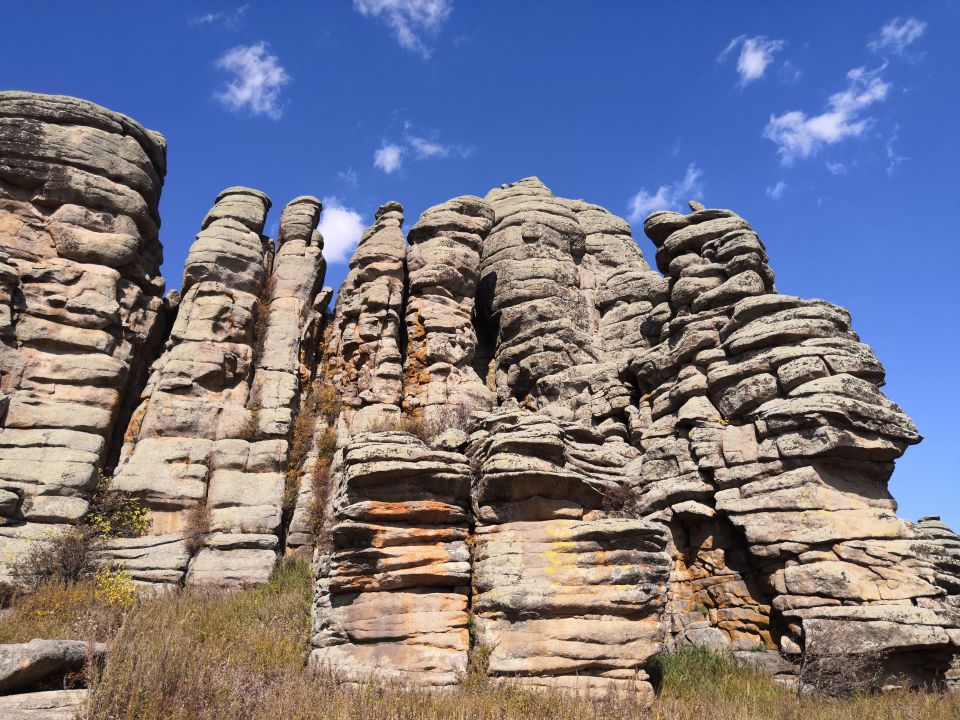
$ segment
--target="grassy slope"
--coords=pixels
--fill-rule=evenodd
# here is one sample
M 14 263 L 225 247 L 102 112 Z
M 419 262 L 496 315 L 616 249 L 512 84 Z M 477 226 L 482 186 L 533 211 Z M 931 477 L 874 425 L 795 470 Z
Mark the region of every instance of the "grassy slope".
M 118 632 L 110 660 L 103 672 L 93 678 L 89 720 L 191 720 L 275 718 L 279 720 L 338 719 L 564 720 L 658 718 L 665 720 L 858 720 L 862 718 L 925 720 L 960 718 L 960 697 L 907 692 L 839 700 L 797 698 L 779 689 L 769 678 L 741 667 L 723 655 L 694 649 L 662 659 L 663 689 L 655 705 L 647 711 L 624 698 L 589 700 L 557 695 L 534 695 L 473 680 L 452 693 L 429 695 L 387 687 L 341 688 L 304 670 L 308 642 L 311 584 L 305 561 L 285 563 L 267 586 L 230 595 L 193 590 L 148 598 L 123 612 L 96 601 L 88 587 L 44 588 L 35 596 L 22 599 L 0 622 L 0 641 L 11 642 L 42 636 L 66 636 L 105 639 Z

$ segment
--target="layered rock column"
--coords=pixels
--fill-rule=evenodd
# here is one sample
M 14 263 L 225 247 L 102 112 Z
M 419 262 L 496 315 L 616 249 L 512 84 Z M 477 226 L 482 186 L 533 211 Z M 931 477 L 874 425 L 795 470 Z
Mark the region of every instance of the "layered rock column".
M 240 187 L 224 190 L 202 223 L 202 228 L 190 250 L 185 268 L 180 308 L 163 356 L 155 364 L 142 401 L 128 428 L 124 450 L 113 485 L 141 499 L 151 511 L 152 527 L 150 537 L 116 541 L 115 551 L 139 581 L 174 583 L 183 581 L 190 558 L 188 536 L 195 535 L 207 546 L 193 559 L 187 581 L 221 584 L 266 580 L 275 562 L 284 478 L 275 468 L 284 461 L 284 440 L 257 440 L 259 428 L 258 410 L 250 395 L 258 324 L 264 332 L 269 310 L 261 300 L 273 251 L 269 240 L 261 235 L 270 200 L 258 191 Z M 253 526 L 242 523 L 234 529 L 237 506 L 259 506 Z M 238 548 L 236 534 L 259 536 L 257 540 L 242 538 Z
M 478 340 L 473 317 L 481 254 L 483 243 L 494 221 L 494 211 L 485 201 L 473 196 L 463 196 L 426 210 L 408 234 L 409 247 L 407 261 L 409 295 L 406 308 L 407 348 L 405 366 L 405 407 L 412 413 L 424 416 L 428 422 L 437 421 L 460 408 L 467 414 L 473 410 L 486 410 L 492 405 L 492 394 L 475 366 Z
M 0 545 L 0 576 L 37 540 L 41 540 L 85 515 L 100 467 L 108 458 L 115 428 L 126 424 L 124 397 L 138 392 L 147 367 L 159 352 L 166 325 L 157 207 L 166 167 L 164 138 L 125 116 L 88 102 L 68 97 L 0 92 Z
M 318 546 L 316 563 L 317 579 L 313 624 L 311 664 L 346 681 L 386 680 L 429 686 L 451 686 L 465 674 L 469 644 L 468 625 L 470 558 L 467 545 L 470 474 L 465 456 L 457 452 L 432 449 L 406 432 L 359 433 L 338 453 L 329 520 L 329 539 Z
M 326 371 L 331 382 L 342 392 L 344 429 L 361 430 L 399 417 L 402 400 L 403 359 L 400 348 L 406 275 L 406 242 L 402 233 L 403 209 L 399 203 L 389 201 L 376 211 L 374 224 L 364 232 L 350 262 L 350 269 L 339 291 L 330 341 L 325 358 Z
M 485 197 L 496 213 L 496 221 L 483 246 L 479 292 L 483 320 L 492 326 L 496 339 L 496 348 L 494 353 L 496 397 L 500 404 L 511 397 L 532 407 L 538 393 L 537 382 L 543 378 L 579 364 L 599 360 L 600 353 L 591 333 L 592 323 L 590 308 L 579 288 L 580 282 L 577 265 L 585 252 L 585 237 L 574 212 L 561 203 L 537 178 L 529 178 L 492 191 Z
M 606 499 L 617 494 L 621 478 L 637 452 L 622 442 L 604 443 L 602 437 L 580 424 L 554 420 L 543 414 L 501 410 L 482 420 L 470 446 L 471 464 L 477 469 L 472 492 L 476 524 L 473 557 L 473 611 L 476 647 L 489 654 L 488 675 L 506 681 L 536 687 L 559 688 L 603 694 L 613 689 L 653 696 L 644 664 L 663 647 L 661 618 L 666 602 L 670 565 L 665 528 L 638 518 L 618 517 L 604 509 Z
M 672 319 L 664 331 L 664 342 L 632 362 L 638 384 L 650 407 L 651 424 L 643 434 L 639 509 L 682 519 L 695 528 L 717 517 L 726 519 L 744 535 L 740 541 L 770 603 L 742 608 L 743 597 L 731 598 L 764 642 L 770 642 L 757 614 L 770 613 L 771 640 L 787 653 L 906 651 L 923 646 L 933 668 L 918 669 L 917 676 L 936 677 L 936 664 L 956 650 L 958 614 L 949 605 L 932 563 L 916 552 L 916 532 L 898 517 L 886 486 L 895 459 L 920 436 L 906 414 L 878 391 L 884 372 L 872 352 L 851 330 L 849 314 L 829 303 L 775 294 L 763 246 L 744 220 L 729 212 L 693 206 L 692 214 L 659 213 L 648 218 L 644 228 L 658 247 L 658 265 L 670 274 Z M 709 618 L 717 624 L 716 606 Z

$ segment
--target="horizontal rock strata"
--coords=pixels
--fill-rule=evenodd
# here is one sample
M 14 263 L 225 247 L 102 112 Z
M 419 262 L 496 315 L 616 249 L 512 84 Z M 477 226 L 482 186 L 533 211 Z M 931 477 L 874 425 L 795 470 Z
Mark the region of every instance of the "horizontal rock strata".
M 35 543 L 84 517 L 97 481 L 97 469 L 108 459 L 115 430 L 121 432 L 131 409 L 127 399 L 138 392 L 166 330 L 168 307 L 163 298 L 164 282 L 158 273 L 163 254 L 158 238 L 158 203 L 166 168 L 166 139 L 123 115 L 75 98 L 7 92 L 0 94 L 0 547 L 0 577 Z
M 376 678 L 435 687 L 450 687 L 471 672 L 535 688 L 650 693 L 649 658 L 666 649 L 692 643 L 743 653 L 784 680 L 801 661 L 826 655 L 883 653 L 888 671 L 916 683 L 960 683 L 960 539 L 937 519 L 901 520 L 887 486 L 896 460 L 921 437 L 906 413 L 882 393 L 885 371 L 844 310 L 828 302 L 778 294 L 765 246 L 744 217 L 691 202 L 691 213 L 655 212 L 643 224 L 655 250 L 655 270 L 647 263 L 626 222 L 594 203 L 558 197 L 534 177 L 427 208 L 405 238 L 401 204 L 382 204 L 358 243 L 331 314 L 319 226 L 321 202 L 310 195 L 293 199 L 280 214 L 276 240 L 263 235 L 270 200 L 258 190 L 233 186 L 219 194 L 189 252 L 180 291 L 163 297 L 158 202 L 165 170 L 165 140 L 122 115 L 74 98 L 0 92 L 0 575 L 7 577 L 19 557 L 85 517 L 100 470 L 115 471 L 113 485 L 149 508 L 149 533 L 108 543 L 101 559 L 122 564 L 137 582 L 150 587 L 192 584 L 237 587 L 265 582 L 281 554 L 313 547 L 316 578 L 311 661 L 347 683 Z
M 341 452 L 331 500 L 329 541 L 318 549 L 318 576 L 313 629 L 312 663 L 348 681 L 375 679 L 437 686 L 454 685 L 465 673 L 467 664 L 470 557 L 467 544 L 470 473 L 465 456 L 459 453 L 432 449 L 407 433 L 382 432 L 357 435 Z

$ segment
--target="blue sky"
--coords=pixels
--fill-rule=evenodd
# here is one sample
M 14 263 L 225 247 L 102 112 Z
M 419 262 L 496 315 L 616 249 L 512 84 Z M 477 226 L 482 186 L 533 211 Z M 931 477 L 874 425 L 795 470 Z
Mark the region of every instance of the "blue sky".
M 851 309 L 859 335 L 874 346 L 888 370 L 887 393 L 913 416 L 926 439 L 899 462 L 891 487 L 906 518 L 938 513 L 960 531 L 958 344 L 958 213 L 960 150 L 960 6 L 953 0 L 922 2 L 602 2 L 468 2 L 464 0 L 332 0 L 325 2 L 58 3 L 35 0 L 4 12 L 4 60 L 0 65 L 0 87 L 82 96 L 128 114 L 169 138 L 169 168 L 161 206 L 168 287 L 178 287 L 185 254 L 218 190 L 238 183 L 263 189 L 276 203 L 268 225 L 274 230 L 281 205 L 298 194 L 329 198 L 325 230 L 333 259 L 326 283 L 336 286 L 344 275 L 351 242 L 379 204 L 393 198 L 405 204 L 408 228 L 423 209 L 458 194 L 475 193 L 529 175 L 537 175 L 559 195 L 585 198 L 633 220 L 640 246 L 651 259 L 653 250 L 639 228 L 644 212 L 697 197 L 709 206 L 733 208 L 750 221 L 767 244 L 780 292 L 827 299 Z

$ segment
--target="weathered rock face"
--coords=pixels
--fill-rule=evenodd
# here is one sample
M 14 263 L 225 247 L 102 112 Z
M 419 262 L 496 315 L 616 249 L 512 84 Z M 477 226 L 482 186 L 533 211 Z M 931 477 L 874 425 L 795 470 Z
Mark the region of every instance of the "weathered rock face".
M 229 188 L 219 195 L 188 255 L 179 312 L 164 354 L 154 365 L 151 378 L 130 426 L 113 485 L 143 500 L 151 511 L 153 523 L 150 537 L 114 541 L 111 550 L 141 581 L 232 586 L 266 581 L 271 572 L 280 546 L 286 473 L 290 459 L 290 436 L 303 376 L 309 378 L 312 368 L 301 369 L 301 344 L 315 332 L 324 312 L 322 239 L 316 229 L 321 209 L 320 201 L 309 197 L 296 198 L 282 211 L 277 254 L 270 240 L 261 235 L 270 200 L 260 192 L 244 188 Z
M 777 650 L 794 659 L 799 653 L 888 652 L 891 668 L 922 678 L 949 679 L 960 633 L 957 594 L 958 546 L 952 533 L 931 521 L 913 525 L 897 518 L 886 486 L 894 460 L 920 437 L 908 417 L 879 391 L 884 369 L 853 331 L 848 313 L 826 302 L 777 295 L 764 246 L 747 222 L 730 211 L 693 207 L 692 214 L 656 213 L 644 225 L 657 250 L 658 273 L 647 265 L 625 222 L 594 205 L 557 198 L 537 179 L 527 179 L 477 198 L 458 198 L 428 211 L 409 234 L 403 410 L 431 446 L 465 452 L 471 465 L 470 578 L 471 647 L 485 656 L 487 674 L 531 685 L 599 690 L 629 687 L 648 692 L 644 667 L 651 655 L 674 644 L 693 643 L 738 651 Z M 344 675 L 384 672 L 434 684 L 453 681 L 401 655 L 410 644 L 450 649 L 450 643 L 398 616 L 379 631 L 375 663 L 346 618 L 354 603 L 369 617 L 393 617 L 392 605 L 374 593 L 348 597 L 330 589 L 342 566 L 336 545 L 318 564 L 318 660 L 329 663 L 333 636 Z M 423 549 L 394 570 L 383 564 L 361 570 L 379 583 L 398 582 L 410 565 L 435 561 Z M 407 523 L 417 523 L 421 507 L 412 495 L 390 510 Z M 326 507 L 331 529 L 351 520 L 341 503 Z M 475 307 L 469 293 L 477 243 L 481 249 Z M 348 482 L 361 487 L 368 469 L 354 465 Z M 346 425 L 348 453 L 361 442 Z
M 478 338 L 473 320 L 474 302 L 478 281 L 483 243 L 494 221 L 494 213 L 490 205 L 477 197 L 463 196 L 426 210 L 408 234 L 409 247 L 407 260 L 409 296 L 406 307 L 407 350 L 405 368 L 406 410 L 419 413 L 429 420 L 442 420 L 453 411 L 468 413 L 474 409 L 485 410 L 492 405 L 492 395 L 476 368 Z
M 314 544 L 316 579 L 312 661 L 350 683 L 372 676 L 441 688 L 472 672 L 535 687 L 652 692 L 645 669 L 652 654 L 688 642 L 776 658 L 777 673 L 802 655 L 885 652 L 890 669 L 921 681 L 960 682 L 960 539 L 935 518 L 902 521 L 886 486 L 895 460 L 921 436 L 903 411 L 880 392 L 885 371 L 841 307 L 777 293 L 764 245 L 741 216 L 691 203 L 692 213 L 655 212 L 643 227 L 656 248 L 656 271 L 647 264 L 625 221 L 590 203 L 557 197 L 535 177 L 426 210 L 404 239 L 400 204 L 382 205 L 354 253 L 333 314 L 328 316 L 318 199 L 297 197 L 282 211 L 276 243 L 262 234 L 270 200 L 257 190 L 230 187 L 219 195 L 189 253 L 180 294 L 161 299 L 157 203 L 164 167 L 164 140 L 125 117 L 72 98 L 0 93 L 0 562 L 15 560 L 36 538 L 77 521 L 87 510 L 98 467 L 116 468 L 114 486 L 139 498 L 152 512 L 147 536 L 113 542 L 106 552 L 143 584 L 237 586 L 264 582 L 281 553 Z
M 350 270 L 340 289 L 325 366 L 332 381 L 342 394 L 343 418 L 348 427 L 359 429 L 374 426 L 385 418 L 398 418 L 402 399 L 403 366 L 401 334 L 406 271 L 406 243 L 402 233 L 403 209 L 399 203 L 389 202 L 377 209 L 375 224 L 365 231 L 350 262 Z
M 164 283 L 158 272 L 162 254 L 158 236 L 159 218 L 157 207 L 165 170 L 165 139 L 158 133 L 149 131 L 127 117 L 75 98 L 0 92 L 0 546 L 0 576 L 31 543 L 84 516 L 97 479 L 97 468 L 108 459 L 115 431 L 122 432 L 149 365 L 160 350 L 169 310 L 162 296 Z
M 339 454 L 331 500 L 332 522 L 328 539 L 317 551 L 318 582 L 313 631 L 313 662 L 347 680 L 361 680 L 373 674 L 385 679 L 434 685 L 453 685 L 467 667 L 470 555 L 468 550 L 470 470 L 465 457 L 461 453 L 432 449 L 408 433 L 378 432 L 356 435 Z

